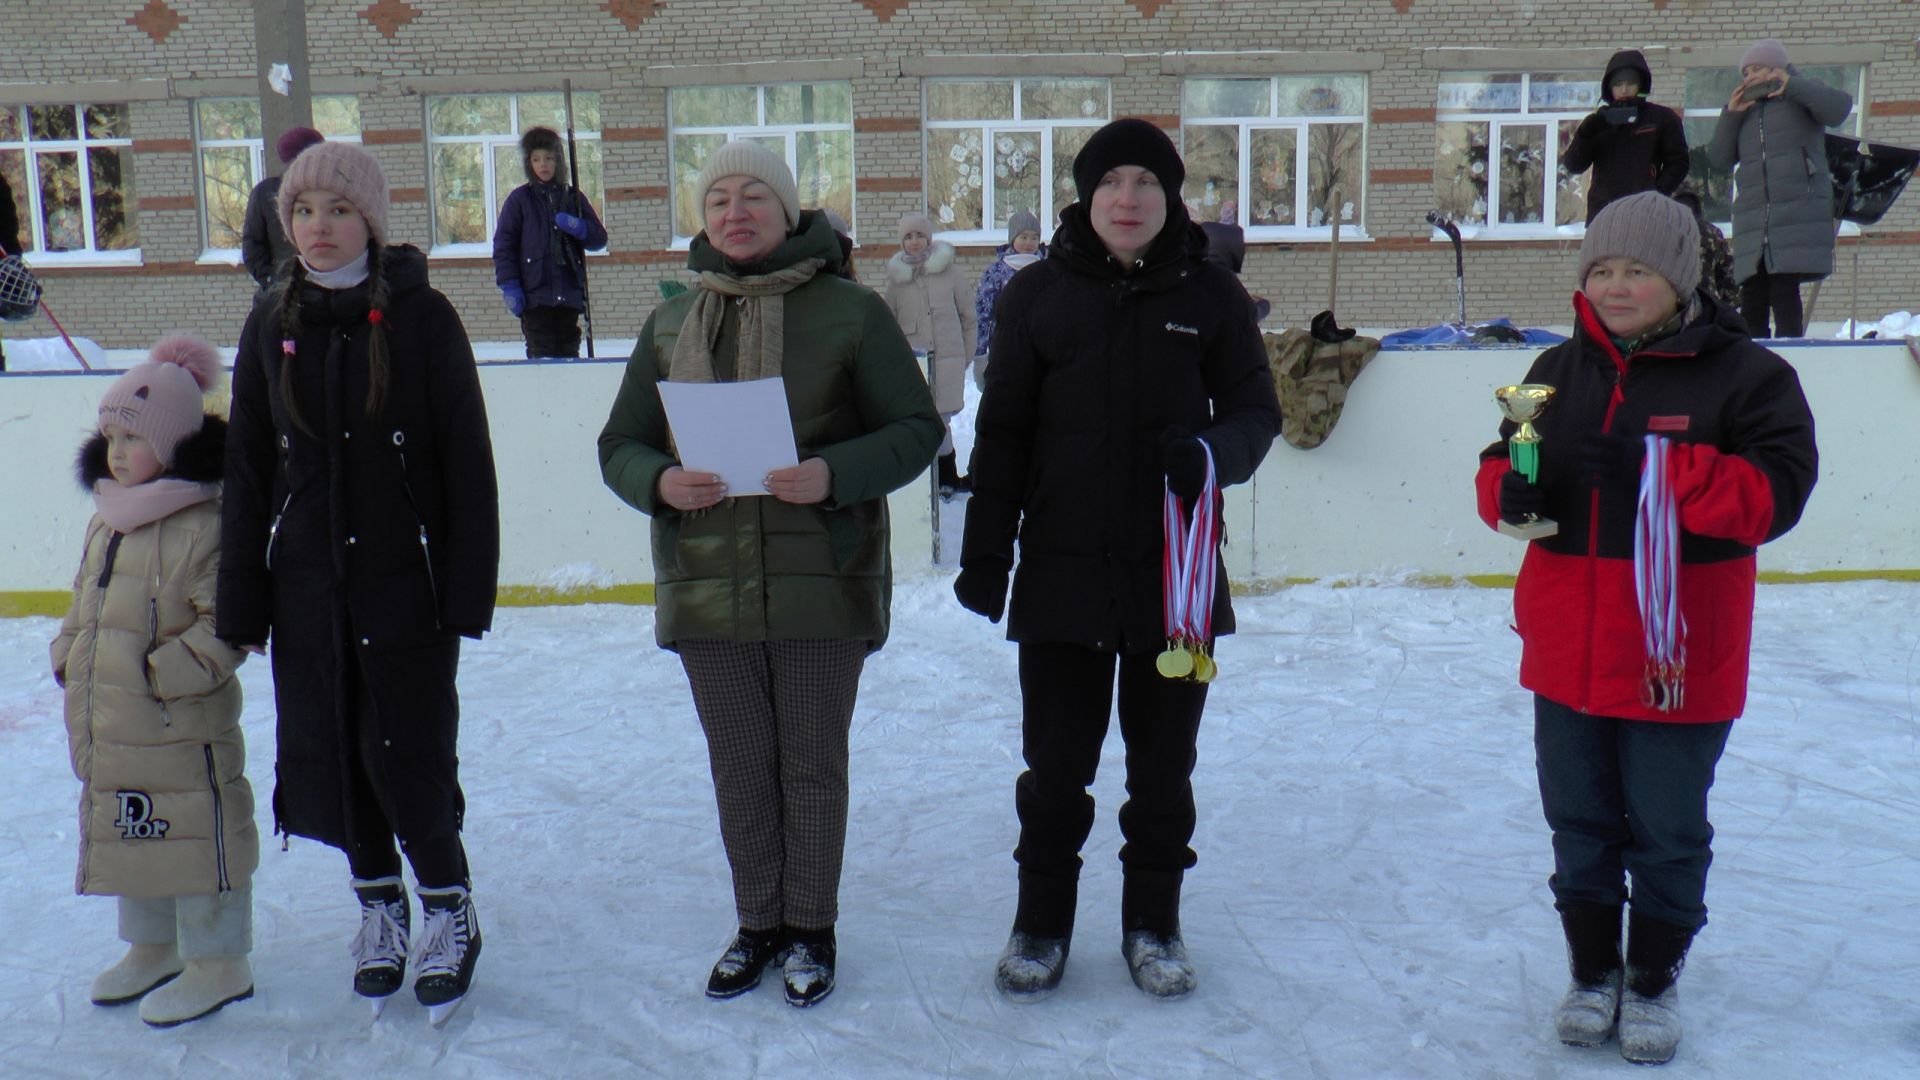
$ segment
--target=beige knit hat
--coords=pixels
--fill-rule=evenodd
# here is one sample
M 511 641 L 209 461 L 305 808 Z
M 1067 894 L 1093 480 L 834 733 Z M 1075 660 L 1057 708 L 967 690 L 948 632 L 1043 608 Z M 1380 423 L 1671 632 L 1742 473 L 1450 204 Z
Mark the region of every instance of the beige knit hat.
M 1690 211 L 1680 203 L 1655 191 L 1645 191 L 1612 201 L 1588 224 L 1581 248 L 1577 285 L 1582 289 L 1593 265 L 1608 257 L 1632 258 L 1661 274 L 1684 302 L 1693 295 L 1700 278 L 1699 230 Z
M 217 377 L 221 366 L 215 347 L 195 335 L 177 334 L 161 339 L 144 362 L 134 365 L 111 385 L 98 407 L 98 424 L 116 423 L 147 440 L 162 468 L 170 467 L 179 443 L 202 428 L 205 414 L 204 394 Z
M 784 160 L 759 144 L 745 141 L 729 141 L 711 154 L 695 183 L 701 201 L 716 182 L 725 177 L 739 175 L 749 176 L 764 183 L 772 190 L 782 206 L 789 231 L 799 227 L 800 201 L 795 178 Z
M 373 243 L 386 246 L 389 203 L 388 182 L 378 162 L 370 153 L 352 143 L 329 141 L 316 144 L 302 151 L 289 166 L 283 175 L 277 206 L 280 221 L 288 236 L 293 237 L 292 214 L 295 200 L 304 192 L 316 189 L 328 191 L 345 199 L 356 208 L 367 222 Z
M 926 214 L 919 212 L 910 212 L 900 216 L 897 232 L 902 240 L 910 232 L 919 231 L 931 239 L 938 230 L 931 218 Z

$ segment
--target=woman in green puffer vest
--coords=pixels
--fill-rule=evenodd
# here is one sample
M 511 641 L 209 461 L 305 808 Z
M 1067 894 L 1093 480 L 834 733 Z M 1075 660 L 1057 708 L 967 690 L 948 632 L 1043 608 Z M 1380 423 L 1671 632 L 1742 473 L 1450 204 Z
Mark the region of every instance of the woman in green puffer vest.
M 924 377 L 885 302 L 870 290 L 835 276 L 842 253 L 824 211 L 800 211 L 796 184 L 784 161 L 755 144 L 732 141 L 713 153 L 697 181 L 705 228 L 692 242 L 688 263 L 700 282 L 657 308 L 644 327 L 599 442 L 603 479 L 624 501 L 651 517 L 658 643 L 680 655 L 708 744 L 724 844 L 732 872 L 740 932 L 710 973 L 707 994 L 724 999 L 754 988 L 768 965 L 780 960 L 789 1004 L 811 1006 L 833 989 L 838 890 L 847 818 L 848 732 L 864 658 L 883 644 L 888 633 L 891 575 L 886 495 L 925 471 L 944 433 Z M 769 497 L 730 498 L 718 475 L 683 468 L 675 454 L 657 383 L 744 381 L 782 377 L 801 464 L 768 474 Z

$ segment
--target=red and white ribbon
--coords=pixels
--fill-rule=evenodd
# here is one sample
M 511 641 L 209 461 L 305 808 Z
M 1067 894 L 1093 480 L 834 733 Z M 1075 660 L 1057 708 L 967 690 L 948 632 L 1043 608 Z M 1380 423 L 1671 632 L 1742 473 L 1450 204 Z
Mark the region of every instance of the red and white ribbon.
M 1163 506 L 1164 557 L 1163 562 L 1163 599 L 1165 627 L 1169 640 L 1203 645 L 1210 640 L 1213 599 L 1217 581 L 1217 553 L 1221 536 L 1220 512 L 1222 501 L 1210 446 L 1200 440 L 1206 460 L 1203 486 L 1188 513 L 1169 485 L 1165 490 Z
M 1684 692 L 1686 624 L 1679 605 L 1680 541 L 1677 506 L 1670 475 L 1671 442 L 1663 436 L 1645 435 L 1646 457 L 1640 484 L 1634 536 L 1634 572 L 1636 595 L 1642 622 L 1646 664 L 1642 682 L 1642 703 L 1666 713 L 1684 707 Z

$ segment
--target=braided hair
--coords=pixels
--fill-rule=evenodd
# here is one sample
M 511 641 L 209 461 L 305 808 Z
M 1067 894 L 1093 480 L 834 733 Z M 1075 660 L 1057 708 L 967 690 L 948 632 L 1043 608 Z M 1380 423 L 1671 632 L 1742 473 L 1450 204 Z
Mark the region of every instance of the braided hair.
M 390 287 L 385 274 L 386 253 L 377 242 L 369 242 L 368 254 L 369 315 L 368 370 L 369 387 L 364 413 L 370 418 L 376 416 L 384 405 L 390 374 L 390 353 L 385 324 L 385 314 L 390 302 Z M 279 377 L 282 400 L 292 424 L 306 435 L 318 437 L 306 422 L 297 403 L 293 377 L 294 352 L 291 343 L 297 341 L 302 327 L 300 316 L 301 302 L 307 271 L 301 258 L 290 259 L 291 273 L 275 286 L 283 345 Z

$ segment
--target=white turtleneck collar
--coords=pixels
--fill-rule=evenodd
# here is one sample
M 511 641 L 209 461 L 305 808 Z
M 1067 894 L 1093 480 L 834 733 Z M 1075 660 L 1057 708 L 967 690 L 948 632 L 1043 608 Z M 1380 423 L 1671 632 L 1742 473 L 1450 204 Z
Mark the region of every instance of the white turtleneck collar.
M 369 253 L 363 251 L 356 260 L 330 271 L 316 271 L 302 255 L 301 262 L 307 274 L 307 280 L 321 287 L 336 291 L 352 288 L 368 278 Z

